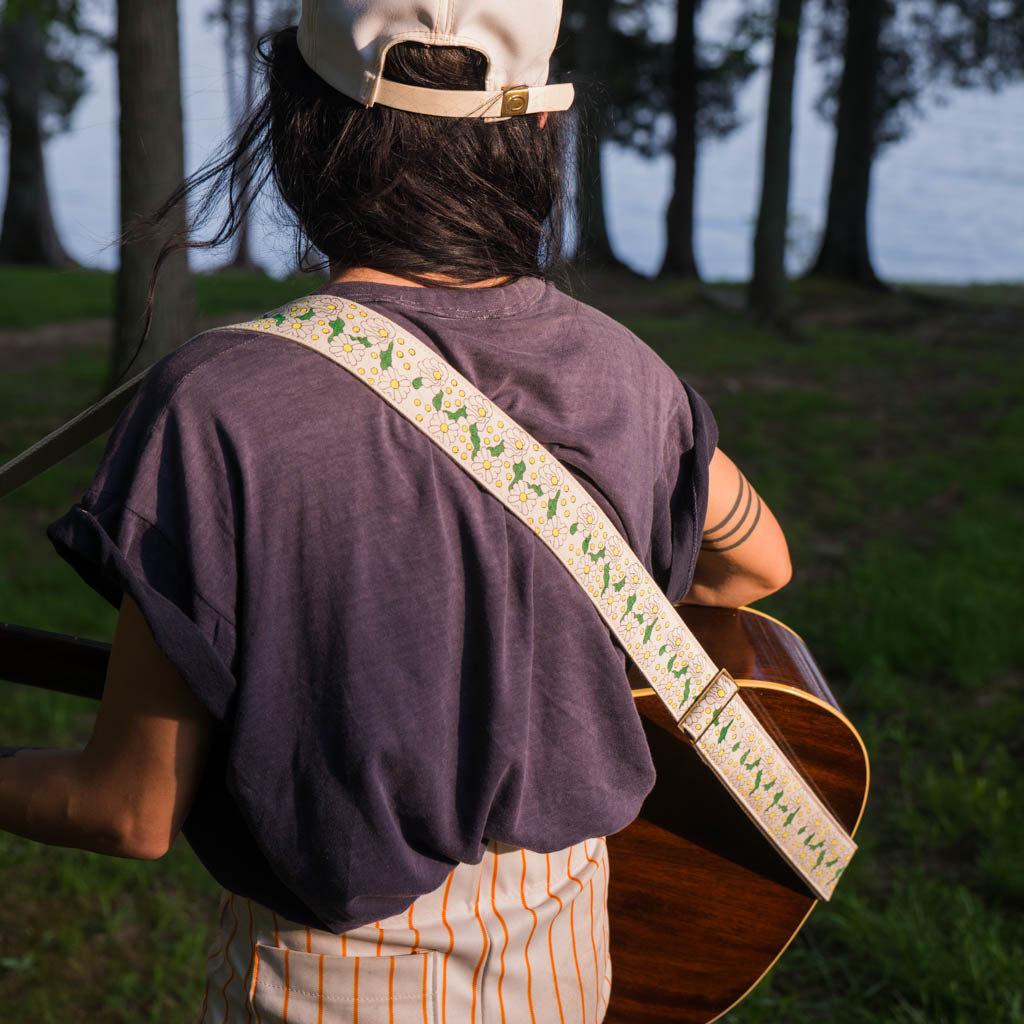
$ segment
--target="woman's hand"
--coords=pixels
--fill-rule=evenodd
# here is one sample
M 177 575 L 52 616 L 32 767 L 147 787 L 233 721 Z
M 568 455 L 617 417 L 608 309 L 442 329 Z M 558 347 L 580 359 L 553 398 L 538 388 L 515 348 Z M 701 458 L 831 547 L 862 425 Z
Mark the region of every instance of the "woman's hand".
M 121 605 L 103 696 L 92 736 L 83 751 L 27 750 L 0 761 L 0 828 L 51 845 L 71 846 L 117 856 L 155 860 L 167 851 L 187 815 L 201 775 L 215 724 L 210 714 L 192 695 L 178 673 L 157 646 L 137 604 L 126 594 Z

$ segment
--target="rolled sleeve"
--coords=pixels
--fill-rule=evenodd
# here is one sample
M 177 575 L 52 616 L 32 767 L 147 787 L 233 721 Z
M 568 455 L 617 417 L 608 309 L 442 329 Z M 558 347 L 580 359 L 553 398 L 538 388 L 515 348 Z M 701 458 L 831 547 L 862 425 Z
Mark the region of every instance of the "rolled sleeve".
M 48 534 L 57 551 L 94 591 L 118 608 L 125 593 L 131 596 L 139 607 L 158 646 L 176 668 L 193 694 L 219 720 L 226 716 L 236 685 L 230 666 L 235 646 L 235 626 L 200 596 L 185 578 L 183 559 L 157 528 L 125 507 L 95 515 L 79 503 L 49 528 Z
M 223 719 L 229 712 L 235 689 L 237 556 L 232 527 L 237 494 L 231 485 L 230 445 L 217 436 L 216 422 L 198 396 L 179 386 L 170 387 L 158 369 L 117 423 L 91 487 L 82 500 L 48 528 L 50 541 L 89 586 L 117 608 L 126 592 L 137 602 L 160 649 L 176 667 L 188 687 L 216 718 Z

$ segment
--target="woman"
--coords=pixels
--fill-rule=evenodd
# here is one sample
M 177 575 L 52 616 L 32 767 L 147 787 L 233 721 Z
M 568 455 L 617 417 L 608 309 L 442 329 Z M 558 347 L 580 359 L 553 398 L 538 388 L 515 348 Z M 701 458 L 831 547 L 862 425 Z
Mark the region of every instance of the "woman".
M 255 330 L 222 329 L 198 337 L 158 365 L 116 428 L 90 491 L 50 532 L 58 551 L 120 611 L 104 699 L 84 751 L 24 751 L 0 763 L 0 826 L 37 840 L 137 858 L 161 857 L 181 829 L 224 891 L 221 932 L 210 959 L 203 1019 L 411 1021 L 603 1020 L 609 996 L 605 837 L 635 818 L 654 774 L 626 679 L 624 655 L 580 589 L 535 535 L 358 380 L 298 345 Z M 789 578 L 786 544 L 774 519 L 716 444 L 717 430 L 705 403 L 627 330 L 555 289 L 569 87 L 545 85 L 561 7 L 550 0 L 453 2 L 304 2 L 300 27 L 274 36 L 266 58 L 267 93 L 233 155 L 189 188 L 268 170 L 311 244 L 329 259 L 331 302 L 397 323 L 541 441 L 578 480 L 671 598 L 735 606 L 772 592 Z

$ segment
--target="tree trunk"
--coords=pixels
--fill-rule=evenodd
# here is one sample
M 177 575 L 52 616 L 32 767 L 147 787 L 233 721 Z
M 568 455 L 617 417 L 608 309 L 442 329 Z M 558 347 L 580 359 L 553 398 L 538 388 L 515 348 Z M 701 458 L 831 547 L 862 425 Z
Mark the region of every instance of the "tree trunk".
M 581 114 L 577 108 L 576 129 L 579 192 L 578 201 L 579 242 L 575 260 L 591 267 L 622 268 L 622 264 L 614 254 L 608 236 L 605 212 L 601 143 L 605 133 L 605 115 L 603 105 L 593 104 L 592 109 Z M 579 78 L 593 89 L 604 77 L 608 61 L 612 59 L 609 46 L 610 34 L 608 26 L 611 6 L 610 0 L 589 0 L 584 6 L 585 10 L 577 49 Z
M 242 124 L 253 108 L 255 93 L 256 63 L 254 57 L 258 39 L 258 33 L 256 11 L 256 0 L 245 0 L 245 44 L 244 57 L 245 79 L 243 109 L 233 112 L 237 122 L 237 133 L 240 138 Z M 236 239 L 235 252 L 230 265 L 233 270 L 253 270 L 258 268 L 252 257 L 250 247 L 250 212 L 247 206 L 250 202 L 251 183 L 248 177 L 243 183 L 240 199 L 240 206 L 243 211 Z
M 579 116 L 576 121 L 577 155 L 579 170 L 578 218 L 579 238 L 575 260 L 591 267 L 605 268 L 621 264 L 612 250 L 608 235 L 604 204 L 603 172 L 600 133 L 596 130 L 587 130 Z
M 786 276 L 785 259 L 790 179 L 793 97 L 803 0 L 777 0 L 774 48 L 765 133 L 762 188 L 754 245 L 754 265 L 749 294 L 749 306 L 759 316 L 772 319 L 780 313 L 785 297 Z
M 151 274 L 162 244 L 170 238 L 186 236 L 184 206 L 179 207 L 155 228 L 134 228 L 139 219 L 152 215 L 184 179 L 183 139 L 179 63 L 177 3 L 173 0 L 118 0 L 118 38 L 120 113 L 120 205 L 122 233 L 117 290 L 117 313 L 111 378 L 117 380 L 131 361 L 141 341 Z M 192 334 L 194 323 L 194 295 L 185 252 L 179 250 L 165 261 L 155 290 L 152 325 L 136 366 L 140 369 L 182 344 Z
M 235 75 L 237 55 L 236 33 L 237 29 L 237 24 L 235 16 L 235 0 L 221 0 L 220 17 L 224 25 L 224 47 L 228 112 L 229 117 L 237 124 L 240 114 L 240 105 L 238 91 L 238 83 Z
M 54 223 L 45 175 L 41 118 L 41 103 L 45 62 L 45 35 L 35 15 L 27 12 L 0 25 L 4 38 L 5 77 L 7 84 L 4 102 L 9 128 L 8 183 L 0 240 L 0 263 L 40 265 L 60 268 L 74 265 L 61 244 Z
M 697 135 L 696 123 L 698 103 L 697 83 L 698 73 L 696 49 L 696 14 L 700 0 L 677 0 L 677 24 L 673 60 L 672 104 L 675 121 L 674 159 L 675 165 L 673 193 L 666 216 L 667 246 L 661 276 L 686 277 L 699 277 L 694 250 L 694 214 L 696 175 Z
M 839 279 L 871 287 L 882 286 L 871 264 L 867 223 L 872 165 L 876 149 L 877 95 L 880 70 L 880 38 L 887 0 L 847 0 L 847 35 L 844 50 L 844 67 L 840 87 L 836 125 L 836 137 L 826 225 L 820 251 L 809 275 Z

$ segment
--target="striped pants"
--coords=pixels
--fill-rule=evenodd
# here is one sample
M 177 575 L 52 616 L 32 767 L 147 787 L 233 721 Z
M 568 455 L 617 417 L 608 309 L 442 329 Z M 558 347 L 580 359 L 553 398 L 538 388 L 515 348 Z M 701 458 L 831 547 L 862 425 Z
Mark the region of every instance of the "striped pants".
M 611 984 L 607 908 L 608 862 L 605 840 L 593 839 L 553 854 L 540 854 L 491 843 L 480 865 L 458 865 L 440 888 L 417 899 L 405 913 L 338 935 L 285 921 L 263 906 L 238 895 L 224 894 L 220 931 L 209 959 L 201 1024 L 545 1024 L 600 1024 L 606 1013 Z

